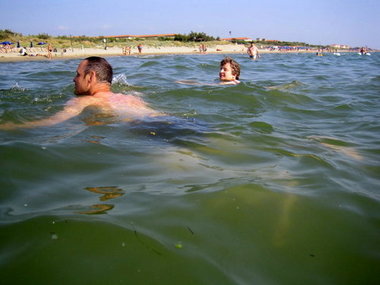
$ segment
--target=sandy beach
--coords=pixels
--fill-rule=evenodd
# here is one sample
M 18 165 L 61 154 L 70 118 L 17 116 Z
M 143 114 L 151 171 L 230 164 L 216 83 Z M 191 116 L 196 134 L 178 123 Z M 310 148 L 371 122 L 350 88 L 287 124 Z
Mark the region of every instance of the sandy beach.
M 143 46 L 141 54 L 136 47 L 131 47 L 131 51 L 126 54 L 123 53 L 123 47 L 110 47 L 106 49 L 102 48 L 70 48 L 64 49 L 60 48 L 56 51 L 52 53 L 52 59 L 78 58 L 82 58 L 90 56 L 116 56 L 157 55 L 180 54 L 202 54 L 197 46 L 190 47 L 182 46 L 168 46 L 154 47 L 146 45 L 148 46 Z M 27 50 L 28 54 L 27 56 L 22 56 L 16 48 L 7 53 L 0 53 L 0 62 L 26 61 L 39 60 L 48 60 L 47 55 L 47 48 L 36 48 L 32 50 Z M 209 46 L 207 48 L 206 54 L 245 54 L 247 49 L 246 45 L 238 44 L 223 44 L 219 45 Z M 260 53 L 274 53 L 279 52 L 283 53 L 287 52 L 298 53 L 317 52 L 313 49 L 307 50 L 294 50 L 284 51 L 264 49 L 259 49 Z

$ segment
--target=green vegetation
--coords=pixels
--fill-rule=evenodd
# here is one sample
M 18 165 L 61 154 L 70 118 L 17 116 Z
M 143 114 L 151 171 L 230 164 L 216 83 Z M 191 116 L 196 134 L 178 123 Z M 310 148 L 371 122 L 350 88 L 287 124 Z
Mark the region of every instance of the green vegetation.
M 104 42 L 105 36 L 90 37 L 85 35 L 79 36 L 53 36 L 43 33 L 36 35 L 27 35 L 27 36 L 6 29 L 4 30 L 0 30 L 0 41 L 10 41 L 14 43 L 19 42 L 23 46 L 29 46 L 30 42 L 36 43 L 41 42 L 46 42 L 50 43 L 57 48 L 97 48 L 112 47 L 135 46 L 139 44 L 155 47 L 168 46 L 166 45 L 192 47 L 197 48 L 198 42 L 206 42 L 210 46 L 220 44 L 226 44 L 229 42 L 221 42 L 218 37 L 216 38 L 201 32 L 191 32 L 188 34 L 178 34 L 174 37 L 142 38 L 106 38 L 106 42 Z M 310 45 L 305 43 L 297 42 L 273 41 L 252 41 L 260 46 L 298 46 L 324 48 L 326 46 L 316 45 Z M 237 40 L 233 43 L 243 44 L 247 45 L 247 41 L 241 41 Z
M 0 30 L 0 40 L 8 40 L 9 38 L 16 37 L 22 37 L 22 35 L 17 33 L 15 33 L 7 29 L 3 30 Z
M 14 43 L 19 42 L 23 46 L 29 46 L 30 42 L 36 43 L 41 42 L 47 42 L 52 44 L 56 48 L 103 48 L 106 46 L 109 48 L 113 47 L 134 46 L 141 44 L 147 46 L 158 47 L 170 45 L 171 46 L 184 46 L 197 48 L 196 42 L 207 41 L 209 45 L 223 44 L 228 42 L 221 42 L 214 38 L 203 33 L 196 33 L 192 32 L 187 35 L 178 35 L 177 41 L 171 37 L 147 38 L 106 38 L 106 42 L 104 42 L 105 36 L 90 37 L 85 35 L 79 36 L 53 36 L 43 33 L 36 35 L 24 35 L 7 30 L 0 30 L 0 41 L 10 41 Z
M 31 41 L 35 45 L 40 42 L 46 42 L 51 43 L 54 47 L 61 48 L 67 48 L 74 47 L 72 48 L 89 47 L 96 47 L 97 45 L 102 46 L 103 43 L 101 38 L 97 37 L 90 37 L 82 36 L 80 37 L 62 36 L 55 37 L 45 33 L 43 33 L 36 35 L 23 35 L 20 33 L 16 33 L 12 31 L 8 30 L 0 30 L 0 41 L 9 41 L 14 43 L 19 42 L 23 46 L 29 46 Z
M 196 42 L 213 41 L 218 40 L 218 39 L 208 35 L 204 33 L 191 32 L 191 33 L 187 35 L 177 34 L 174 39 L 175 41 L 190 42 Z
M 51 38 L 51 36 L 45 33 L 41 34 L 38 34 L 37 37 L 38 39 L 47 40 Z

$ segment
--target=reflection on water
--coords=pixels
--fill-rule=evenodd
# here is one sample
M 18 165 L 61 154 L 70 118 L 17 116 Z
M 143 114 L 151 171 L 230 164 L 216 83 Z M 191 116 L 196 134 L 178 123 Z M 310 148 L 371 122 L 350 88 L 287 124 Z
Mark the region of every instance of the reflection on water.
M 102 186 L 98 187 L 86 187 L 85 190 L 98 194 L 102 194 L 103 195 L 99 197 L 100 201 L 104 201 L 120 197 L 124 195 L 124 191 L 121 189 L 115 186 Z
M 90 136 L 90 138 L 86 140 L 85 141 L 89 143 L 100 144 L 101 144 L 101 141 L 107 137 L 103 136 Z
M 348 157 L 355 159 L 359 161 L 360 161 L 364 159 L 362 155 L 360 155 L 358 151 L 353 147 L 347 145 L 350 145 L 350 143 L 344 142 L 334 137 L 318 136 L 310 136 L 309 138 L 317 141 L 322 145 L 328 148 L 335 150 L 344 154 Z
M 92 205 L 90 210 L 88 210 L 77 212 L 80 214 L 94 215 L 95 214 L 104 214 L 108 211 L 114 208 L 114 205 L 108 204 L 95 204 L 97 205 Z
M 92 126 L 99 126 L 109 124 L 120 121 L 117 116 L 116 114 L 109 110 L 102 109 L 98 107 L 94 106 L 87 106 L 80 115 L 81 120 L 87 124 L 85 125 Z
M 100 186 L 98 187 L 89 187 L 83 188 L 86 190 L 96 194 L 100 194 L 99 200 L 101 201 L 105 201 L 123 196 L 125 192 L 121 189 L 115 186 Z M 92 209 L 78 212 L 80 214 L 86 214 L 90 215 L 97 214 L 104 214 L 108 211 L 113 209 L 115 205 L 109 204 L 96 204 L 89 207 Z
M 297 200 L 297 195 L 287 194 L 287 197 L 284 198 L 283 205 L 281 206 L 282 210 L 279 215 L 278 224 L 275 228 L 275 232 L 273 240 L 274 245 L 280 247 L 284 245 L 289 234 L 291 219 L 291 215 L 293 211 L 294 204 Z

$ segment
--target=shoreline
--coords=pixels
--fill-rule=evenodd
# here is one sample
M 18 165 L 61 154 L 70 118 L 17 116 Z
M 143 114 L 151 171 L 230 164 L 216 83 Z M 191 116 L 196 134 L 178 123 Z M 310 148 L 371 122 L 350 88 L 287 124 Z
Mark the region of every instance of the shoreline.
M 56 52 L 52 52 L 52 59 L 48 59 L 47 55 L 47 51 L 37 51 L 38 55 L 32 56 L 29 55 L 25 56 L 21 56 L 19 52 L 0 53 L 0 63 L 7 62 L 15 62 L 60 60 L 80 58 L 80 59 L 92 56 L 100 56 L 104 57 L 115 56 L 134 56 L 157 55 L 173 55 L 200 54 L 198 55 L 207 54 L 246 54 L 247 49 L 245 45 L 233 44 L 226 44 L 207 47 L 207 52 L 201 52 L 195 47 L 190 47 L 166 46 L 158 47 L 144 46 L 141 53 L 138 52 L 137 48 L 131 48 L 131 53 L 127 55 L 123 54 L 123 47 L 112 47 L 107 49 L 101 48 L 77 48 L 73 49 L 69 48 L 64 52 L 61 48 Z M 282 53 L 280 54 L 290 53 L 294 54 L 301 53 L 316 53 L 318 49 L 302 50 L 277 50 L 259 49 L 260 54 L 271 53 Z M 339 53 L 348 53 L 354 51 L 338 50 Z M 375 53 L 379 51 L 371 51 Z

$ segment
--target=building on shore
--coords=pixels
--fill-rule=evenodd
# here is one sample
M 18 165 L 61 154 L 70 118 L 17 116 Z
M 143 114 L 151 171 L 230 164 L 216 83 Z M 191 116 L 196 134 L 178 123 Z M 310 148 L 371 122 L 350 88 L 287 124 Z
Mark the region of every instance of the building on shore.
M 234 37 L 232 38 L 223 38 L 219 40 L 223 41 L 227 41 L 234 42 L 239 41 L 252 42 L 253 40 L 252 38 L 244 37 Z
M 334 49 L 350 49 L 351 47 L 347 45 L 335 44 L 330 45 L 328 46 Z

